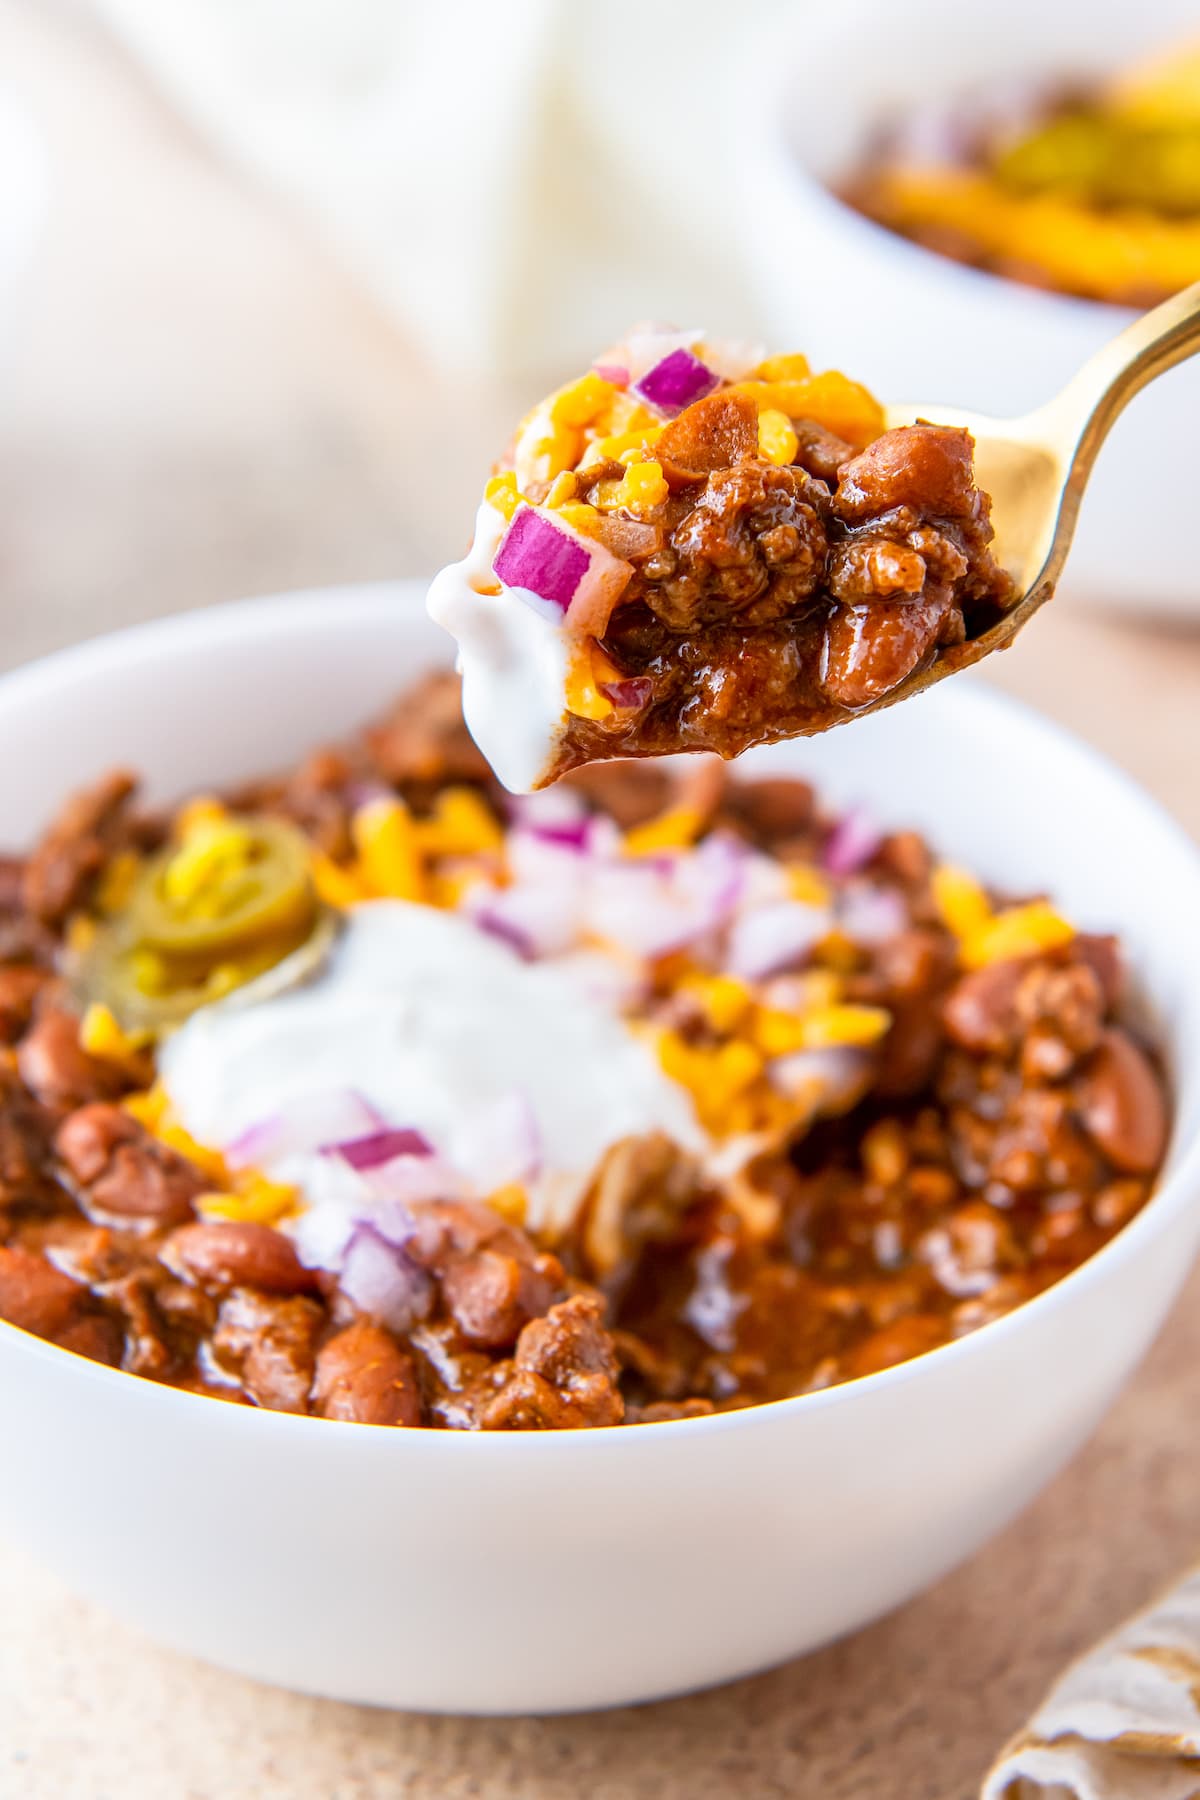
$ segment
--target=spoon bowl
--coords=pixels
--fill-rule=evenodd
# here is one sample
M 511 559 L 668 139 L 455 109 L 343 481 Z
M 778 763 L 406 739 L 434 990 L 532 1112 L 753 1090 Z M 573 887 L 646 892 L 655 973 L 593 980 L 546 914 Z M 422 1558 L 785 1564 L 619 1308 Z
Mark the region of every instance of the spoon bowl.
M 1085 488 L 1103 441 L 1128 402 L 1152 380 L 1200 350 L 1200 283 L 1195 284 L 1143 315 L 1090 358 L 1057 397 L 1023 417 L 1005 420 L 931 403 L 899 405 L 886 410 L 889 429 L 927 420 L 968 430 L 975 441 L 975 471 L 979 488 L 991 496 L 995 559 L 1013 578 L 1020 598 L 994 625 L 976 638 L 938 650 L 931 661 L 877 701 L 853 713 L 833 714 L 828 724 L 892 706 L 1011 643 L 1030 618 L 1054 594 L 1071 545 Z

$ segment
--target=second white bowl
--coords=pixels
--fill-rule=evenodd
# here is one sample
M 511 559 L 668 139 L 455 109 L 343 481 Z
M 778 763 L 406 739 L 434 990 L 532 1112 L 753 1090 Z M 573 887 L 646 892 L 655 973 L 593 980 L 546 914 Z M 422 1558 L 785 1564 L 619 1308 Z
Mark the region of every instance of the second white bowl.
M 1133 9 L 1120 0 L 1010 0 L 1002 7 L 963 6 L 960 0 L 847 0 L 846 5 L 804 10 L 791 36 L 756 45 L 743 75 L 746 105 L 734 109 L 743 172 L 745 249 L 762 313 L 774 345 L 804 349 L 820 366 L 833 365 L 868 383 L 885 403 L 930 402 L 1013 417 L 1051 398 L 1085 360 L 1135 315 L 1124 309 L 1044 292 L 961 265 L 909 242 L 857 214 L 830 191 L 862 154 L 879 124 L 997 84 L 1056 75 L 1102 77 L 1196 30 L 1195 0 L 1149 0 Z M 1063 589 L 1100 602 L 1200 617 L 1200 579 L 1188 528 L 1196 480 L 1195 420 L 1200 413 L 1199 358 L 1160 379 L 1133 402 L 1102 452 L 1085 502 Z

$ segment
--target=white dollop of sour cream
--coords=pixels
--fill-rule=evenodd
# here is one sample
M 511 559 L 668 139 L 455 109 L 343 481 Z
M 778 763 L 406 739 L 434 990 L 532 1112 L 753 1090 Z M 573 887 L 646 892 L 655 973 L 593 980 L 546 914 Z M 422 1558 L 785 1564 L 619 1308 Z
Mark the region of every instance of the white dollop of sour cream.
M 535 1125 L 540 1167 L 528 1184 L 528 1224 L 535 1230 L 569 1223 L 607 1147 L 628 1136 L 661 1130 L 687 1149 L 702 1150 L 705 1141 L 687 1093 L 663 1073 L 651 1049 L 565 969 L 527 962 L 459 916 L 400 901 L 381 900 L 354 907 L 326 966 L 309 984 L 253 1004 L 220 1003 L 198 1011 L 163 1047 L 160 1077 L 185 1129 L 200 1142 L 222 1149 L 271 1115 L 293 1113 L 315 1095 L 349 1089 L 361 1094 L 389 1125 L 421 1131 L 450 1166 L 470 1170 L 472 1122 L 486 1109 L 520 1095 Z M 298 1184 L 311 1201 L 327 1198 L 338 1164 L 314 1149 L 269 1172 Z
M 431 584 L 427 599 L 428 614 L 457 640 L 463 685 L 463 713 L 470 732 L 500 780 L 513 793 L 526 793 L 535 789 L 554 763 L 554 753 L 566 729 L 565 693 L 573 642 L 561 626 L 522 600 L 521 590 L 499 587 L 491 566 L 508 525 L 502 515 L 486 500 L 479 507 L 472 546 L 466 558 L 442 569 Z

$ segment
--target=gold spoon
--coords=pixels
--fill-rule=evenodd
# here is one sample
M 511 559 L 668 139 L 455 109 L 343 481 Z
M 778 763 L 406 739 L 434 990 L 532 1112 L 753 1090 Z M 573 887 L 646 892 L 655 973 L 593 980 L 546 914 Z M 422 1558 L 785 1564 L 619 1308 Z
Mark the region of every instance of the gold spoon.
M 1023 418 L 1002 420 L 929 403 L 887 409 L 888 427 L 912 424 L 919 419 L 968 429 L 975 441 L 975 468 L 979 487 L 992 495 L 996 561 L 1013 577 L 1021 597 L 995 625 L 975 639 L 941 649 L 932 661 L 874 703 L 828 720 L 830 725 L 893 705 L 1010 644 L 1032 615 L 1053 595 L 1071 544 L 1083 493 L 1103 441 L 1126 404 L 1153 379 L 1200 350 L 1200 283 L 1196 283 L 1142 316 L 1090 358 L 1057 397 Z

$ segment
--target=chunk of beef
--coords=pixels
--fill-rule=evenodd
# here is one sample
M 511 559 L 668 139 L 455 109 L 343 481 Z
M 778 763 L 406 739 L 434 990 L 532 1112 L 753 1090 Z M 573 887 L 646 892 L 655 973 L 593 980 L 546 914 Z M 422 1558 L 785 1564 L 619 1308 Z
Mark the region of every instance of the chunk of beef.
M 440 782 L 491 782 L 489 766 L 467 731 L 462 716 L 459 679 L 451 674 L 431 674 L 406 692 L 394 709 L 366 733 L 366 745 L 377 770 L 388 781 L 404 788 Z
M 711 623 L 767 624 L 797 612 L 817 593 L 825 574 L 827 490 L 798 467 L 782 467 L 755 456 L 711 474 L 694 504 L 676 525 L 663 552 L 634 574 L 624 603 L 642 600 L 669 630 L 691 632 Z
M 617 1383 L 619 1371 L 612 1338 L 603 1325 L 603 1306 L 597 1297 L 578 1295 L 551 1308 L 547 1315 L 526 1325 L 519 1338 L 511 1368 L 498 1392 L 484 1410 L 480 1421 L 484 1429 L 521 1430 L 569 1429 L 620 1424 L 625 1413 Z
M 39 993 L 51 978 L 47 970 L 25 963 L 13 963 L 0 967 L 0 1044 L 14 1044 L 30 1024 L 33 1015 L 34 1003 Z
M 136 783 L 128 772 L 117 770 L 72 796 L 34 850 L 24 867 L 22 891 L 24 906 L 38 919 L 51 926 L 60 926 L 71 911 L 83 904 L 112 847 L 114 832 Z
M 88 1304 L 88 1289 L 59 1270 L 43 1256 L 20 1248 L 0 1246 L 0 1317 L 38 1336 L 53 1339 L 68 1324 L 78 1318 Z

